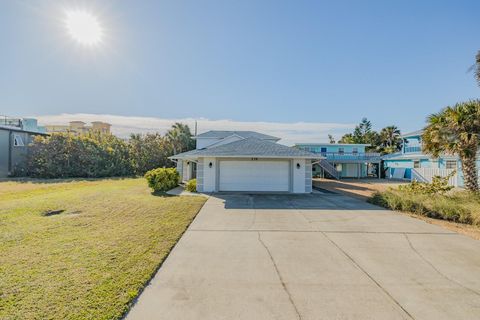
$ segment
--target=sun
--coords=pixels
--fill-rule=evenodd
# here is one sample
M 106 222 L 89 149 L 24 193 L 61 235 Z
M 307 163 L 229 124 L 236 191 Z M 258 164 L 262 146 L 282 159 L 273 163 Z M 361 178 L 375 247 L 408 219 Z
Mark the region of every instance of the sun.
M 97 17 L 88 12 L 79 10 L 70 10 L 65 12 L 65 24 L 69 35 L 76 41 L 80 44 L 86 46 L 95 46 L 101 43 L 104 35 L 103 29 L 102 28 Z

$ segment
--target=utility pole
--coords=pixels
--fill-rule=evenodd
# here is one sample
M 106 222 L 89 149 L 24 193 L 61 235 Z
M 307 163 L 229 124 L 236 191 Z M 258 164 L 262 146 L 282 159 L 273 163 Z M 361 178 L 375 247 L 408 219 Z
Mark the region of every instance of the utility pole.
M 195 120 L 195 137 L 197 134 L 197 120 Z

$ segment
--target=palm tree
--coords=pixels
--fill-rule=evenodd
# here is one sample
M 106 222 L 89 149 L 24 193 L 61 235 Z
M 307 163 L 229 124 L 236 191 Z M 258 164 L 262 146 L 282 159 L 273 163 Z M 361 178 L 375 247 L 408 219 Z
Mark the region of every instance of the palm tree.
M 380 131 L 380 143 L 386 153 L 392 153 L 397 151 L 401 149 L 400 148 L 402 143 L 401 133 L 399 129 L 395 126 L 393 124 L 392 126 L 388 126 L 384 128 Z
M 166 134 L 168 140 L 172 145 L 174 153 L 188 151 L 195 147 L 195 143 L 193 139 L 192 140 L 192 135 L 190 129 L 188 125 L 176 122 L 172 127 Z
M 479 86 L 480 86 L 480 50 L 479 50 L 476 55 L 476 61 L 474 66 L 473 66 L 475 74 L 475 77 Z
M 477 153 L 479 149 L 480 140 L 479 136 L 480 132 L 480 100 L 472 100 L 464 103 L 459 103 L 452 107 L 448 107 L 439 112 L 428 117 L 428 124 L 425 128 L 422 137 L 424 153 L 425 152 L 437 157 L 442 153 L 454 155 L 458 155 L 461 161 L 465 184 L 466 189 L 470 191 L 479 191 L 476 161 Z

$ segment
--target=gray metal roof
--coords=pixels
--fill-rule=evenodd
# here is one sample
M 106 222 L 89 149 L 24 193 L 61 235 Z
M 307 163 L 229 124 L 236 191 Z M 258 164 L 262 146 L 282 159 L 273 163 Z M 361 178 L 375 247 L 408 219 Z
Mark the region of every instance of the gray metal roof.
M 213 131 L 208 131 L 197 135 L 193 138 L 225 138 L 227 137 L 235 134 L 243 138 L 250 138 L 250 137 L 259 139 L 276 140 L 280 140 L 280 138 L 260 133 L 252 131 L 221 131 L 211 130 Z
M 266 140 L 263 140 L 255 138 L 248 138 L 215 147 L 202 149 L 198 149 L 172 156 L 169 158 L 176 159 L 206 157 L 249 157 L 272 158 L 296 158 L 319 159 L 325 158 L 322 156 L 309 152 L 290 147 Z
M 28 133 L 34 135 L 49 135 L 49 133 L 43 132 L 39 132 L 35 131 L 25 130 L 21 128 L 9 126 L 0 125 L 0 130 L 6 130 L 11 131 Z
M 415 136 L 419 136 L 423 134 L 423 130 L 419 130 L 411 132 L 401 135 L 402 138 Z

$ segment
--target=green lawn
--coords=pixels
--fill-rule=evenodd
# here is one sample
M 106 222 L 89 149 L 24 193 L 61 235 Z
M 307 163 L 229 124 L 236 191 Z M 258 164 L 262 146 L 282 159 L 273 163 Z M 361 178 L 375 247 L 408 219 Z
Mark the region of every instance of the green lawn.
M 164 197 L 151 195 L 144 179 L 113 179 L 105 180 L 43 183 L 21 182 L 0 182 L 0 319 L 115 319 L 121 317 L 144 285 L 151 277 L 205 202 L 204 197 Z M 64 210 L 60 214 L 48 215 L 43 213 L 57 210 Z

